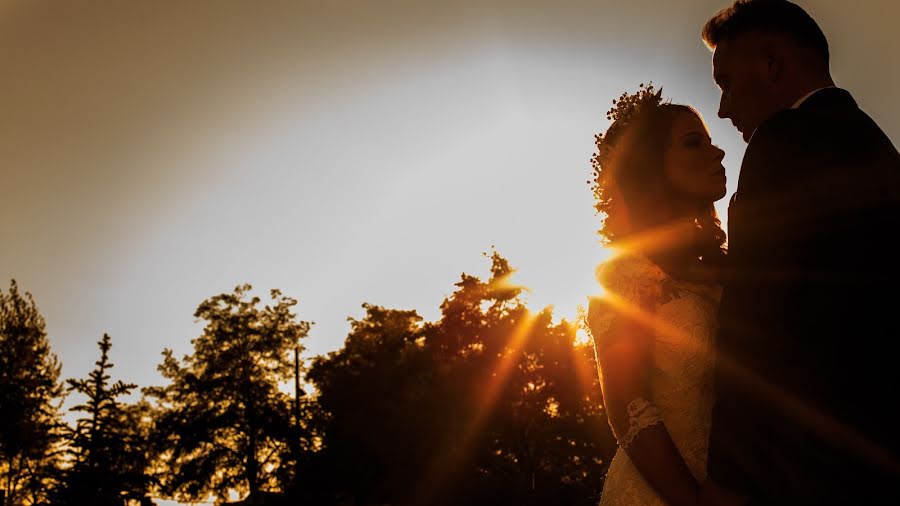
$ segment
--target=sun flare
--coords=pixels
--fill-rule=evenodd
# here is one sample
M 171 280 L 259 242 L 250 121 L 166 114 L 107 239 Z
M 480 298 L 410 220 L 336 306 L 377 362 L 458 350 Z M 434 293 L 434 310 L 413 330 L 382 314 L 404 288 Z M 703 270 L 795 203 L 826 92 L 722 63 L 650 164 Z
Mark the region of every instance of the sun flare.
M 603 287 L 596 281 L 594 273 L 598 264 L 611 253 L 604 250 L 602 258 L 588 257 L 577 264 L 561 262 L 555 265 L 541 267 L 526 265 L 513 272 L 506 281 L 510 285 L 523 287 L 522 299 L 531 311 L 538 312 L 550 307 L 556 322 L 564 320 L 570 323 L 577 322 L 579 315 L 579 307 L 586 307 L 590 297 L 604 295 Z

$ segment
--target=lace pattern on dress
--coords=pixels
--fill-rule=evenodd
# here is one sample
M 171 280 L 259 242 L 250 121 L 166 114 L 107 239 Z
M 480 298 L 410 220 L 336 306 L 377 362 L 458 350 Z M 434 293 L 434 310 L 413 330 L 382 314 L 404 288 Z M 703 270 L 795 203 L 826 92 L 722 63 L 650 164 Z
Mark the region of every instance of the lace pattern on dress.
M 634 255 L 621 255 L 598 265 L 595 274 L 595 278 L 609 296 L 615 298 L 636 309 L 646 312 L 653 312 L 658 305 L 671 297 L 671 289 L 668 276 L 657 266 L 642 256 Z M 582 304 L 577 306 L 579 326 L 597 349 L 598 338 L 602 339 L 609 331 L 617 315 L 616 311 L 608 310 L 589 321 L 588 312 Z
M 656 408 L 658 419 L 644 402 L 631 402 L 625 413 L 629 420 L 622 429 L 627 435 L 616 434 L 620 444 L 606 474 L 599 506 L 663 506 L 667 504 L 634 465 L 625 447 L 632 444 L 641 430 L 664 421 L 665 428 L 694 477 L 701 483 L 707 476 L 707 456 L 710 420 L 714 391 L 713 385 L 715 320 L 721 288 L 717 285 L 705 285 L 676 280 L 667 276 L 650 260 L 639 255 L 624 255 L 611 258 L 597 268 L 597 278 L 607 293 L 616 296 L 654 319 L 659 325 L 653 336 L 652 369 L 649 379 L 648 393 L 644 394 L 646 404 Z M 601 310 L 591 313 L 591 328 L 584 317 L 581 323 L 586 331 L 593 330 L 596 351 L 598 344 L 608 344 L 606 317 Z
M 595 277 L 608 294 L 634 305 L 644 310 L 651 311 L 665 299 L 669 278 L 661 268 L 642 256 L 631 254 L 621 255 L 599 265 L 596 270 Z
M 642 431 L 650 427 L 663 422 L 662 416 L 658 408 L 649 401 L 643 398 L 636 398 L 629 403 L 627 407 L 627 412 L 629 416 L 629 427 L 627 431 L 620 442 L 620 446 L 626 450 L 631 444 L 636 436 Z

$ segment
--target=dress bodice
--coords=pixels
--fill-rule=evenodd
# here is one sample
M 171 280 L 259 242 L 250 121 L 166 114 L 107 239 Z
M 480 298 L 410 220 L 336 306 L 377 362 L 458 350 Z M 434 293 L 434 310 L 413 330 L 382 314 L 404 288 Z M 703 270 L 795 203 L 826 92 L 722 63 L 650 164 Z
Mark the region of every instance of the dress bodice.
M 595 274 L 613 305 L 627 305 L 650 320 L 653 330 L 652 366 L 650 381 L 650 400 L 658 408 L 665 426 L 689 468 L 698 480 L 705 479 L 710 420 L 714 394 L 714 337 L 716 329 L 716 317 L 721 291 L 721 286 L 675 280 L 646 257 L 635 254 L 621 254 L 600 264 Z M 615 456 L 606 479 L 601 504 L 652 504 L 658 500 L 621 448 Z M 617 312 L 611 311 L 595 322 L 592 327 L 595 346 L 601 346 Z

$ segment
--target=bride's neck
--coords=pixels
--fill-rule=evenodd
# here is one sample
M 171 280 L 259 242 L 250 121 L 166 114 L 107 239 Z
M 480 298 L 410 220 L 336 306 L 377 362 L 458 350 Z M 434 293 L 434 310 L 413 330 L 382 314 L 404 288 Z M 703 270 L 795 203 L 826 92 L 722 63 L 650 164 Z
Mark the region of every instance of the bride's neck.
M 631 249 L 636 250 L 648 256 L 669 256 L 676 253 L 691 250 L 695 240 L 696 227 L 696 220 L 691 217 L 682 217 L 662 222 L 659 226 L 653 227 L 631 236 L 628 240 L 626 246 Z
M 686 214 L 678 218 L 670 220 L 659 226 L 631 238 L 625 246 L 644 255 L 656 263 L 672 277 L 679 279 L 704 283 L 715 282 L 717 275 L 715 269 L 703 262 L 697 253 L 698 230 L 696 214 Z

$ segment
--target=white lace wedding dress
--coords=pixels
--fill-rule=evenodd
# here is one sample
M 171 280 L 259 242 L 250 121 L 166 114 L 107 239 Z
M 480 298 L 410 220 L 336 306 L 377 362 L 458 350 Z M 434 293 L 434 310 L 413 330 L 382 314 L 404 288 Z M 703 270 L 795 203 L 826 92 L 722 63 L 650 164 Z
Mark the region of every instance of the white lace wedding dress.
M 655 317 L 658 330 L 654 335 L 653 363 L 650 381 L 651 401 L 658 409 L 660 417 L 693 475 L 701 482 L 705 479 L 710 419 L 713 397 L 713 369 L 714 365 L 713 342 L 716 318 L 721 290 L 718 285 L 706 285 L 675 280 L 647 258 L 636 254 L 623 253 L 597 266 L 597 278 L 607 293 L 627 303 L 635 305 Z M 620 447 L 614 456 L 605 479 L 600 502 L 601 506 L 626 505 L 660 505 L 664 503 L 636 469 L 626 452 Z M 611 313 L 593 324 L 594 346 L 601 344 L 613 318 Z M 657 420 L 646 420 L 646 424 L 661 423 Z

